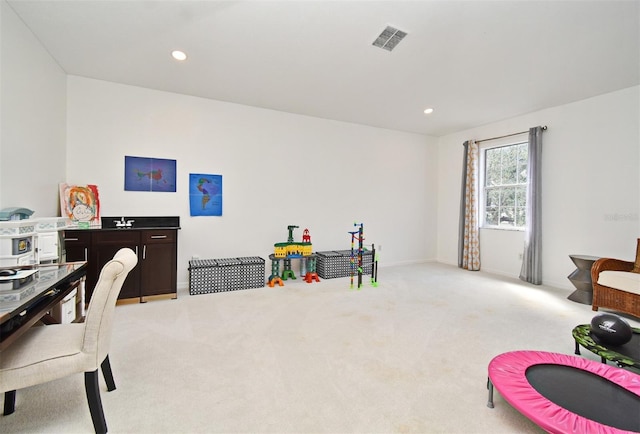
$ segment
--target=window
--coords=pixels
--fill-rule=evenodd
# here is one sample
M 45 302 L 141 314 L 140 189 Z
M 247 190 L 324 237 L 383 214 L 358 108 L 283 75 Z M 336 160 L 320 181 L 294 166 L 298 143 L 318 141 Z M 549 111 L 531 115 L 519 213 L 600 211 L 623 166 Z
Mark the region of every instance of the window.
M 524 229 L 525 225 L 526 209 L 527 171 L 528 142 L 484 149 L 482 153 L 483 170 L 483 227 L 494 228 L 505 228 Z

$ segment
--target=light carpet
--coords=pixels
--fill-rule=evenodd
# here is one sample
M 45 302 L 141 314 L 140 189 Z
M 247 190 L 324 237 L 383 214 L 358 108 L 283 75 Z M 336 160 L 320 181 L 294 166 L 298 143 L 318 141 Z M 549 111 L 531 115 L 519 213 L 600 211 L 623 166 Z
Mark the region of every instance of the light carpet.
M 329 279 L 309 284 L 299 279 L 285 281 L 285 286 L 190 296 L 185 289 L 177 299 L 118 306 L 110 358 L 117 388 L 109 393 L 101 379 L 103 405 L 110 433 L 537 433 L 542 431 L 495 394 L 495 409 L 487 408 L 487 365 L 493 357 L 506 351 L 528 349 L 573 354 L 572 327 L 589 322 L 594 315 L 589 306 L 567 300 L 570 290 L 530 285 L 514 279 L 434 263 L 381 268 L 378 287 L 366 284 L 359 290 L 349 288 L 349 278 Z M 93 429 L 84 393 L 83 375 L 77 375 L 17 392 L 16 414 L 0 417 L 1 433 L 90 433 Z M 583 358 L 600 359 L 583 349 Z M 637 320 L 630 319 L 631 326 L 639 327 Z

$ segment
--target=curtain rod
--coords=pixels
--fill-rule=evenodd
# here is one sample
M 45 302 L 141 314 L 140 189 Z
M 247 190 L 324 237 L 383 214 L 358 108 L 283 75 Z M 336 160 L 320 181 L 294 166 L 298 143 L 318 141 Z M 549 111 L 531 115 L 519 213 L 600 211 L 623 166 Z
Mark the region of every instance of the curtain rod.
M 476 143 L 504 138 L 522 134 L 527 133 L 530 131 L 528 130 L 520 132 L 519 132 L 490 138 L 479 140 L 476 141 Z M 548 126 L 541 126 L 542 130 L 547 130 Z

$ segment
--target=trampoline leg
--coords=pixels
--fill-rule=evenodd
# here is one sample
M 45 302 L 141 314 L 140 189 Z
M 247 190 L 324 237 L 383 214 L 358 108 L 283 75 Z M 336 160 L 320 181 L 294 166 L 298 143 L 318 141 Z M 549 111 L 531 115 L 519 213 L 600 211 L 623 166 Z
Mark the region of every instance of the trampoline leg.
M 581 355 L 578 342 L 576 340 L 575 345 L 575 352 L 573 352 L 577 355 Z
M 488 394 L 488 398 L 487 407 L 492 408 L 494 408 L 493 399 L 493 385 L 488 377 L 487 382 Z
M 601 356 L 601 363 L 605 364 L 607 363 L 607 359 L 606 358 Z

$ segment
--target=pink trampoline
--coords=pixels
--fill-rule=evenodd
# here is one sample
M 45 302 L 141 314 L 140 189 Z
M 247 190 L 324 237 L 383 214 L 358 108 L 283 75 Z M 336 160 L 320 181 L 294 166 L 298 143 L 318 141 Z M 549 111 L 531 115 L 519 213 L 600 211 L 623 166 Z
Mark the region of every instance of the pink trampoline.
M 498 355 L 489 364 L 488 371 L 489 407 L 493 408 L 493 387 L 497 389 L 507 402 L 524 415 L 549 433 L 611 433 L 640 432 L 640 375 L 627 370 L 570 355 L 536 351 L 515 351 Z

